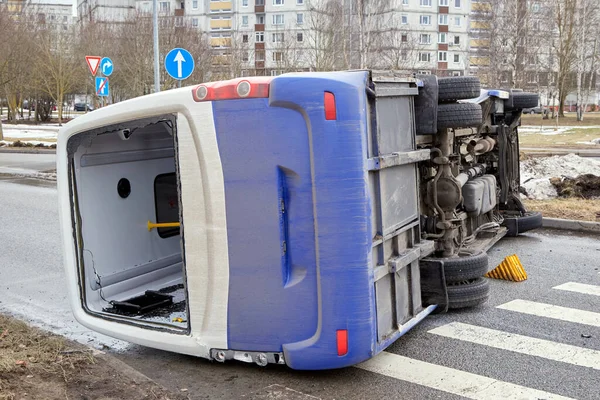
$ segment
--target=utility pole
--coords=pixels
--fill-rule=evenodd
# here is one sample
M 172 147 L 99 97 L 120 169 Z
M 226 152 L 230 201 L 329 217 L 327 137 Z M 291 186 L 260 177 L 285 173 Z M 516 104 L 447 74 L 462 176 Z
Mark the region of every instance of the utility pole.
M 159 59 L 159 47 L 158 24 L 158 7 L 157 0 L 153 0 L 153 34 L 154 56 L 154 84 L 156 93 L 160 92 L 160 82 Z

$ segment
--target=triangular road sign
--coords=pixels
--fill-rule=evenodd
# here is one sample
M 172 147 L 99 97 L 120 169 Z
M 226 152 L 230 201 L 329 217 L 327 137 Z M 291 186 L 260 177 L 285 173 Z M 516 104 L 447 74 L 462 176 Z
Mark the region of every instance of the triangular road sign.
M 99 66 L 101 59 L 101 57 L 93 56 L 86 56 L 86 61 L 90 70 L 91 74 L 95 76 Z

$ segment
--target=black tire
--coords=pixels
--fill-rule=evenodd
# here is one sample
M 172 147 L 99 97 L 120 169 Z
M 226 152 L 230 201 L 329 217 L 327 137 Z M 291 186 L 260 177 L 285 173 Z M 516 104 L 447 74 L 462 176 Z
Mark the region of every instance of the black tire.
M 447 286 L 448 298 L 449 303 L 448 306 L 449 309 L 457 309 L 477 306 L 486 302 L 489 298 L 489 283 L 487 279 L 483 278 L 477 278 L 472 280 Z
M 504 216 L 504 221 L 503 225 L 508 228 L 507 236 L 513 237 L 517 236 L 522 233 L 535 229 L 542 228 L 543 217 L 540 212 L 526 212 L 525 215 L 516 217 Z
M 539 100 L 539 95 L 535 93 L 521 92 L 512 93 L 513 99 L 513 109 L 519 109 L 534 108 L 538 106 Z
M 471 103 L 453 103 L 449 104 L 438 104 L 437 125 L 438 130 L 452 128 L 462 128 L 475 127 L 481 125 L 483 120 L 481 107 L 479 104 Z
M 443 259 L 444 265 L 445 278 L 447 283 L 455 283 L 479 278 L 488 272 L 488 255 L 484 252 L 478 252 L 478 253 Z
M 465 99 L 470 99 L 479 97 L 481 93 L 481 85 L 479 80 L 477 77 L 467 76 L 462 76 L 458 77 L 446 77 L 438 79 L 438 100 L 440 103 L 449 102 Z

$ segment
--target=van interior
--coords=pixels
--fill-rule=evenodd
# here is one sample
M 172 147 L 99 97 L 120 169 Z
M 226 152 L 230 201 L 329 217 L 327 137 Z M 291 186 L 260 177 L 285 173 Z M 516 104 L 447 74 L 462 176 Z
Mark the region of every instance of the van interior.
M 73 204 L 74 236 L 78 257 L 78 268 L 82 302 L 87 312 L 110 319 L 126 320 L 132 323 L 185 331 L 189 328 L 184 260 L 180 193 L 176 156 L 176 116 L 164 115 L 88 131 L 72 136 L 67 145 L 69 162 L 71 198 Z

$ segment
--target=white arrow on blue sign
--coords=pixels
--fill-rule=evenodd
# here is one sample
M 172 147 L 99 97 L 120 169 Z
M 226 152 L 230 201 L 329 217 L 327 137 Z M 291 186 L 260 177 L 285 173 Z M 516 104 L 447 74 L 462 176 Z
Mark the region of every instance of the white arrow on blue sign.
M 109 83 L 108 78 L 104 77 L 96 77 L 95 80 L 95 84 L 96 94 L 99 96 L 109 96 Z
M 175 79 L 182 80 L 186 79 L 192 74 L 195 65 L 192 55 L 186 50 L 182 48 L 174 48 L 166 55 L 164 65 L 165 63 L 165 68 L 168 74 Z
M 113 63 L 111 59 L 107 57 L 105 57 L 101 60 L 100 65 L 101 73 L 105 76 L 109 76 L 112 74 L 113 70 Z

